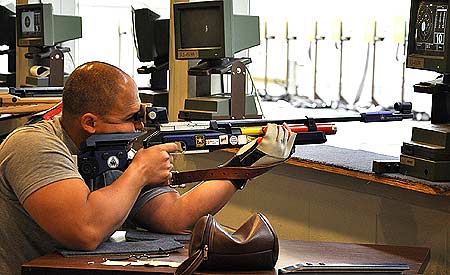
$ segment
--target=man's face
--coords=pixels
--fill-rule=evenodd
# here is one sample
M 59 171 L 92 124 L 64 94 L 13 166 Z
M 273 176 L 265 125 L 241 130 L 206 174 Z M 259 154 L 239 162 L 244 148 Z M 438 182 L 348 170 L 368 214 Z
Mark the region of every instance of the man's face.
M 133 81 L 132 80 L 123 87 L 123 92 L 120 93 L 106 115 L 100 116 L 96 126 L 96 133 L 108 133 L 129 132 L 133 132 L 144 129 L 141 121 L 136 119 L 135 114 L 140 110 L 141 102 L 138 95 L 137 88 Z

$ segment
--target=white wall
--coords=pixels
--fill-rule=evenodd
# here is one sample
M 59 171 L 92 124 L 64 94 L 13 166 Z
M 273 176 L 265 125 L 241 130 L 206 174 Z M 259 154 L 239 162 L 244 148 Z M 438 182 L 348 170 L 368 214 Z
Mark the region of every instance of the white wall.
M 279 85 L 271 85 L 268 92 L 275 95 L 284 93 L 284 81 L 286 77 L 286 45 L 285 22 L 289 22 L 289 37 L 297 36 L 297 40 L 291 40 L 290 61 L 291 72 L 296 71 L 296 80 L 295 85 L 290 86 L 289 93 L 294 94 L 297 85 L 297 94 L 313 97 L 314 47 L 310 48 L 314 22 L 318 20 L 318 35 L 325 36 L 325 40 L 318 43 L 317 91 L 324 100 L 329 101 L 337 99 L 339 76 L 339 52 L 335 46 L 334 36 L 340 19 L 343 23 L 343 36 L 351 36 L 351 40 L 344 43 L 343 72 L 343 95 L 349 101 L 353 101 L 362 81 L 368 46 L 367 34 L 373 30 L 373 20 L 377 21 L 377 35 L 385 38 L 383 42 L 377 42 L 375 78 L 375 95 L 382 105 L 388 105 L 400 100 L 402 75 L 403 48 L 400 44 L 399 53 L 400 61 L 396 60 L 397 42 L 394 36 L 398 29 L 404 27 L 404 22 L 409 20 L 410 0 L 387 1 L 389 0 L 371 1 L 343 0 L 339 1 L 330 0 L 314 1 L 282 0 L 275 1 L 266 0 L 250 0 L 251 14 L 261 16 L 261 45 L 250 50 L 253 61 L 251 68 L 253 76 L 260 79 L 264 78 L 265 55 L 264 20 L 268 25 L 268 35 L 274 35 L 275 39 L 268 42 L 269 55 L 268 60 L 268 78 L 279 81 Z M 412 100 L 415 107 L 428 110 L 431 102 L 431 96 L 413 93 L 412 85 L 421 81 L 427 81 L 435 78 L 437 74 L 406 69 L 406 87 L 405 100 Z M 373 48 L 370 46 L 368 68 L 361 101 L 369 101 L 371 93 L 372 69 L 372 60 Z M 257 85 L 261 89 L 265 87 L 261 80 Z
M 78 64 L 94 60 L 106 62 L 119 67 L 129 74 L 135 79 L 139 86 L 148 86 L 149 75 L 138 75 L 135 70 L 142 65 L 137 58 L 132 35 L 132 22 L 131 7 L 138 8 L 146 7 L 159 14 L 163 18 L 169 18 L 170 12 L 170 4 L 169 0 L 126 1 L 100 1 L 78 0 L 79 15 L 83 17 L 83 37 L 79 42 L 79 56 L 77 60 Z

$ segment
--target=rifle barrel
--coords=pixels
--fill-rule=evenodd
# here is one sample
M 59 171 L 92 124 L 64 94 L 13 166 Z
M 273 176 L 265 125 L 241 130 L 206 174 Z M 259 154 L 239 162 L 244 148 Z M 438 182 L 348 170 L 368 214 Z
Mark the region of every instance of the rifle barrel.
M 362 113 L 358 115 L 352 116 L 339 117 L 309 118 L 308 117 L 300 119 L 279 119 L 275 120 L 265 119 L 253 119 L 231 120 L 220 120 L 214 121 L 219 127 L 219 128 L 232 126 L 233 127 L 256 126 L 263 126 L 269 123 L 280 124 L 284 123 L 291 124 L 308 124 L 309 122 L 320 123 L 350 122 L 353 121 L 366 122 L 364 123 L 374 122 L 400 121 L 404 119 L 409 119 L 414 116 L 411 114 L 395 113 L 388 111 L 382 111 L 380 112 L 372 112 Z

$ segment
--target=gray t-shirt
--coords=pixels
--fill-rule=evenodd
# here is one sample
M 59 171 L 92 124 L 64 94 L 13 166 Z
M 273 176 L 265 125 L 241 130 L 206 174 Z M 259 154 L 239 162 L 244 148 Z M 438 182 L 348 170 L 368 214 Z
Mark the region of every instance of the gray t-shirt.
M 75 159 L 79 151 L 71 139 L 61 126 L 58 117 L 53 120 L 23 127 L 16 130 L 6 138 L 0 146 L 0 217 L 2 217 L 0 224 L 0 274 L 20 274 L 20 265 L 37 257 L 54 251 L 59 244 L 38 225 L 24 209 L 23 204 L 27 197 L 37 190 L 47 185 L 64 179 L 77 178 L 82 179 L 77 167 Z M 148 190 L 142 194 L 138 199 L 132 213 L 136 213 L 146 202 L 163 193 L 175 191 L 167 186 Z

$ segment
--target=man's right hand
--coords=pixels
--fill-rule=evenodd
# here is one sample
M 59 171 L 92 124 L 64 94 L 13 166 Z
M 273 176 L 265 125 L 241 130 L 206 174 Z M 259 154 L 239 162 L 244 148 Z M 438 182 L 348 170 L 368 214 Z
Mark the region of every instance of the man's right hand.
M 169 185 L 172 177 L 173 162 L 173 158 L 171 154 L 177 152 L 178 146 L 174 143 L 166 143 L 163 144 L 152 146 L 148 148 L 138 150 L 127 170 L 131 169 L 134 173 L 138 173 L 142 179 L 143 185 L 152 186 Z

